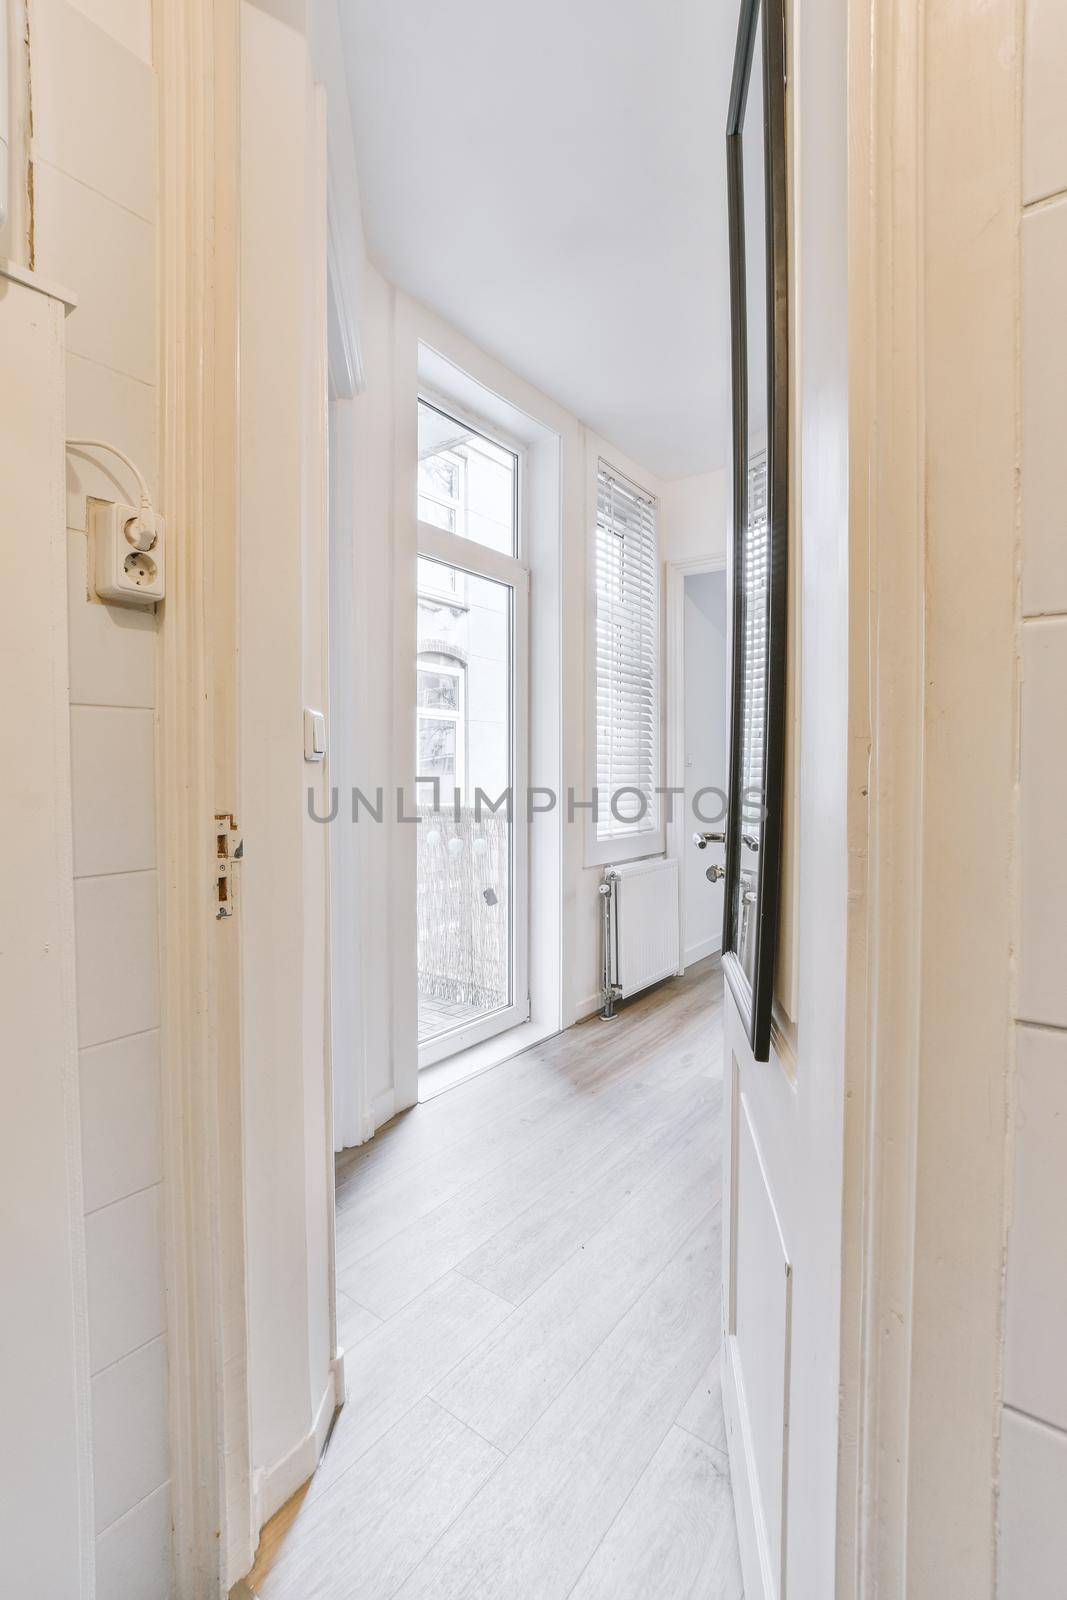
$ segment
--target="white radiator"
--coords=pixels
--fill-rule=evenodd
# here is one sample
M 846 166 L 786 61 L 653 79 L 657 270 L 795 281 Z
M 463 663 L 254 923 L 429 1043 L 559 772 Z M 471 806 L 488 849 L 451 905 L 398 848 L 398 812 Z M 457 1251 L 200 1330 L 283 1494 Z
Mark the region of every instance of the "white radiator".
M 614 1000 L 631 995 L 679 971 L 679 903 L 678 864 L 675 858 L 659 858 L 606 868 L 600 890 L 602 900 L 604 1017 L 613 1015 Z

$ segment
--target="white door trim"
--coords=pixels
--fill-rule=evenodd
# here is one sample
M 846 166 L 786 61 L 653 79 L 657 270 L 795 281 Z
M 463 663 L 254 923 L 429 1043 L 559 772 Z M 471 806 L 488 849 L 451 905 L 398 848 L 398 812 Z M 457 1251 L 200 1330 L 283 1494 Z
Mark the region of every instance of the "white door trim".
M 684 871 L 685 852 L 692 848 L 691 835 L 697 826 L 687 812 L 684 801 L 685 777 L 685 709 L 684 616 L 685 580 L 687 576 L 726 571 L 726 555 L 693 557 L 666 563 L 666 646 L 665 650 L 666 718 L 666 783 L 668 787 L 683 790 L 683 797 L 674 796 L 673 815 L 666 825 L 666 852 L 679 862 L 679 971 L 684 970 L 686 947 L 686 917 Z M 715 949 L 721 949 L 721 939 Z
M 992 1593 L 995 1586 L 995 1479 L 999 1407 L 1007 1084 L 1009 1079 L 1018 682 L 1016 626 L 1020 116 L 1021 13 L 1012 0 L 965 12 L 926 7 L 920 0 L 852 0 L 849 23 L 849 239 L 851 700 L 858 709 L 851 739 L 845 1133 L 837 1582 L 839 1600 Z M 982 395 L 982 403 L 960 412 L 958 395 Z M 967 150 L 968 183 L 958 183 L 960 149 Z M 959 627 L 958 598 L 966 594 L 967 626 Z
M 174 1591 L 195 1600 L 215 1600 L 227 1587 L 228 1555 L 253 1540 L 246 1380 L 238 1362 L 223 1371 L 225 1305 L 243 1305 L 243 1134 L 240 1117 L 240 1056 L 228 1031 L 240 1014 L 233 991 L 221 997 L 225 1047 L 220 1051 L 220 972 L 236 977 L 237 919 L 216 920 L 211 904 L 216 790 L 216 665 L 214 643 L 220 575 L 234 556 L 236 374 L 227 358 L 235 306 L 236 141 L 239 100 L 238 17 L 234 0 L 169 0 L 156 9 L 155 56 L 159 82 L 160 164 L 160 507 L 176 530 L 159 644 L 159 805 L 164 1149 Z M 237 1403 L 227 1404 L 230 1384 L 236 1384 Z M 244 1326 L 236 1330 L 238 1349 L 246 1342 Z

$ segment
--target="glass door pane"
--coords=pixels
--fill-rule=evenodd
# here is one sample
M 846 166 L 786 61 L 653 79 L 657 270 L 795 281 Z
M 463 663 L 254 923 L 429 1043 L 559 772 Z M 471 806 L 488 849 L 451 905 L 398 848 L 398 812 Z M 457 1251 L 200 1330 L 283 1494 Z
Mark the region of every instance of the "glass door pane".
M 513 778 L 512 680 L 513 676 L 513 594 L 510 585 L 421 557 L 418 564 L 416 708 L 416 761 L 418 806 L 417 893 L 419 1040 L 420 1045 L 510 1007 L 513 997 L 513 873 L 514 833 L 509 796 Z

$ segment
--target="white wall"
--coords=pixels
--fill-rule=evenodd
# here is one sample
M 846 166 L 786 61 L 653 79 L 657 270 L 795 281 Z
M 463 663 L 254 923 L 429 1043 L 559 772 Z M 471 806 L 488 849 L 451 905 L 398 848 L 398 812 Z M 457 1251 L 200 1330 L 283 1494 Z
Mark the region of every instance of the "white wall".
M 1008 1246 L 1005 1351 L 999 1506 L 999 1595 L 1006 1600 L 1058 1592 L 1067 1566 L 1067 1365 L 1067 1262 L 1062 1223 L 1067 1207 L 1067 855 L 1063 829 L 1067 758 L 1064 687 L 1067 680 L 1067 460 L 1067 232 L 1067 13 L 1052 0 L 1027 0 L 1023 73 L 1022 292 L 1022 642 L 1020 908 L 1014 1108 L 1014 1190 Z
M 683 617 L 685 725 L 685 824 L 681 876 L 685 901 L 685 937 L 684 962 L 686 966 L 721 948 L 724 891 L 722 883 L 710 884 L 705 876 L 708 865 L 723 862 L 721 849 L 698 850 L 692 845 L 690 834 L 705 825 L 697 820 L 694 803 L 703 788 L 717 788 L 725 797 L 728 787 L 729 699 L 725 571 L 691 574 L 685 577 Z M 704 815 L 715 815 L 718 803 L 715 797 L 706 796 L 696 802 Z
M 126 471 L 103 454 L 94 463 L 68 456 L 70 702 L 81 1112 L 91 1349 L 98 1597 L 105 1600 L 135 1591 L 146 1600 L 168 1595 L 170 1526 L 160 1136 L 159 997 L 154 771 L 156 617 L 106 606 L 87 597 L 85 494 L 130 499 L 136 491 Z M 156 457 L 156 86 L 150 58 L 150 4 L 69 6 L 64 0 L 34 0 L 29 12 L 33 93 L 35 266 L 73 290 L 80 302 L 67 321 L 67 434 L 109 439 L 134 457 L 152 484 Z
M 730 521 L 730 472 L 723 469 L 665 482 L 661 486 L 661 556 L 664 561 L 678 561 L 709 558 L 725 555 Z M 723 439 L 721 452 L 724 458 L 729 454 L 730 439 Z
M 5 1593 L 88 1596 L 95 1562 L 89 1398 L 90 1387 L 77 1054 L 66 599 L 67 577 L 63 448 L 64 304 L 27 283 L 5 265 L 0 273 L 0 478 L 3 483 L 4 582 L 0 589 L 0 763 L 3 769 L 3 895 L 0 899 L 0 1008 L 4 1045 L 0 1058 L 4 1111 L 0 1126 L 0 1274 L 5 1285 L 0 1386 L 5 1445 L 0 1468 L 0 1545 Z

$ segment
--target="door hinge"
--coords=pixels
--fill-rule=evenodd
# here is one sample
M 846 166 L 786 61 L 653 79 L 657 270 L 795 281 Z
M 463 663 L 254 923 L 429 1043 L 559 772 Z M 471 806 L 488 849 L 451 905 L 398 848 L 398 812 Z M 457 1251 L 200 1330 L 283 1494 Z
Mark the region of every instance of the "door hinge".
M 243 856 L 243 841 L 239 835 L 236 817 L 231 813 L 216 813 L 214 819 L 215 854 L 213 859 L 214 905 L 216 920 L 232 916 L 236 902 L 240 863 Z

